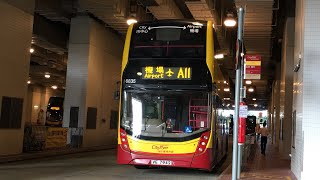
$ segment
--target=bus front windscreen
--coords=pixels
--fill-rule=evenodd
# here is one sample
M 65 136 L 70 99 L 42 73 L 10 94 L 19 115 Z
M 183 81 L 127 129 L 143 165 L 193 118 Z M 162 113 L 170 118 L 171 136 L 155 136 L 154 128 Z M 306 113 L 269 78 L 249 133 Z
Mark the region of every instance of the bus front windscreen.
M 144 137 L 150 139 L 154 138 L 161 139 L 161 137 L 173 139 L 187 137 L 210 129 L 210 100 L 208 92 L 192 91 L 147 91 L 125 90 L 123 94 L 121 120 L 121 127 L 131 134 L 135 137 Z

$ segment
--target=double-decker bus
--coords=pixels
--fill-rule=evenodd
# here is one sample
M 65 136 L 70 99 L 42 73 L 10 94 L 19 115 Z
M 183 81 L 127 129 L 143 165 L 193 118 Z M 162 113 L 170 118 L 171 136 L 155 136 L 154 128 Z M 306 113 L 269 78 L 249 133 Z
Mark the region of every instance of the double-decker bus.
M 62 127 L 63 117 L 63 109 L 64 97 L 60 97 L 52 96 L 54 97 L 50 97 L 49 100 L 47 107 L 46 114 L 46 120 L 45 125 L 48 126 Z
M 194 22 L 175 20 L 163 20 L 159 21 L 137 23 L 129 26 L 125 42 L 122 62 L 118 136 L 118 164 L 132 164 L 137 168 L 147 168 L 151 166 L 163 166 L 193 168 L 211 171 L 214 166 L 226 155 L 228 146 L 228 132 L 227 119 L 222 116 L 222 104 L 218 94 L 219 83 L 224 81 L 218 78 L 219 68 L 214 60 L 213 51 L 214 34 L 212 22 Z

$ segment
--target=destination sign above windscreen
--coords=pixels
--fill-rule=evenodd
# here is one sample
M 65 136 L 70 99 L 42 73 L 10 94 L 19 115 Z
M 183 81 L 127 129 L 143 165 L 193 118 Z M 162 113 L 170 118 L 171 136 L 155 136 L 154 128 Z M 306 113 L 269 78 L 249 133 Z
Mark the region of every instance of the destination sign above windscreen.
M 142 68 L 142 73 L 138 73 L 141 75 L 142 79 L 154 79 L 173 80 L 191 80 L 192 75 L 191 72 L 192 68 L 190 67 L 172 67 L 154 66 L 147 66 Z
M 199 29 L 202 29 L 203 24 L 197 23 L 199 24 L 192 24 L 181 26 L 169 26 L 171 25 L 165 26 L 155 26 L 141 25 L 138 27 L 137 28 L 135 32 L 137 34 L 146 34 L 150 32 L 151 30 L 162 29 L 166 30 L 171 29 L 179 29 L 184 31 L 185 30 L 190 33 L 199 33 Z

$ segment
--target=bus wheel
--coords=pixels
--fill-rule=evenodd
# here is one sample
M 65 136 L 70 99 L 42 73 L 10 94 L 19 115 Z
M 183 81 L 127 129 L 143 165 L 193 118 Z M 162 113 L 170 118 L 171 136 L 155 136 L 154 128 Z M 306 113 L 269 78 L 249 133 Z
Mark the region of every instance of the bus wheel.
M 148 169 L 150 167 L 146 165 L 135 165 L 133 166 L 137 169 Z

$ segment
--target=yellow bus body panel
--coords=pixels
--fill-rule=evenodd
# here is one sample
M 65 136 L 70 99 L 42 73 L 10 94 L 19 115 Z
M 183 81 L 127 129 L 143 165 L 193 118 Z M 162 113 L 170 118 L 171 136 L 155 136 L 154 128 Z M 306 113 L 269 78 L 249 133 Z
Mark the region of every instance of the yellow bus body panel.
M 129 55 L 129 51 L 131 39 L 132 34 L 133 24 L 131 24 L 128 29 L 127 31 L 126 38 L 124 46 L 123 54 L 122 59 L 121 75 L 120 84 L 120 90 L 119 107 L 119 113 L 121 112 L 121 107 L 122 99 L 121 101 L 122 91 L 122 80 L 123 72 L 128 62 Z M 118 144 L 121 144 L 120 131 L 120 124 L 121 122 L 120 118 L 121 118 L 119 114 L 118 118 Z

